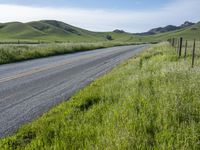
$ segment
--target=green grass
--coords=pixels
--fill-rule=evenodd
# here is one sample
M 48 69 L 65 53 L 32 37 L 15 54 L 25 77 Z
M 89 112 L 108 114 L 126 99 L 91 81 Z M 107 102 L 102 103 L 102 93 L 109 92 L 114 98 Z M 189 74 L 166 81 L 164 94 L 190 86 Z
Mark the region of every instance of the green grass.
M 87 87 L 80 91 L 68 101 L 62 103 L 51 110 L 40 118 L 24 126 L 14 135 L 0 140 L 0 149 L 93 149 L 184 149 L 200 149 L 200 80 L 200 58 L 196 60 L 195 67 L 191 69 L 191 58 L 190 54 L 185 60 L 184 58 L 178 59 L 175 50 L 167 43 L 162 43 L 152 47 L 138 56 L 131 59 L 120 65 L 109 73 L 95 81 Z M 198 45 L 197 52 L 197 58 L 199 58 L 200 47 Z
M 32 59 L 44 57 L 59 55 L 63 54 L 67 54 L 77 52 L 92 50 L 102 48 L 104 48 L 116 46 L 129 45 L 139 44 L 141 43 L 121 42 L 98 42 L 94 43 L 58 43 L 38 44 L 4 44 L 0 45 L 0 64 L 4 64 L 14 62 Z

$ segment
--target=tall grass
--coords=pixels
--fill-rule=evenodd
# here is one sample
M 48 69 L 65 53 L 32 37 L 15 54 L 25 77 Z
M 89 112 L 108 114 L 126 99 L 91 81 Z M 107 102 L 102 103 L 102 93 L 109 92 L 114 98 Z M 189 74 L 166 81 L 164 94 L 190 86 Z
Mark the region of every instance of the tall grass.
M 5 149 L 98 149 L 186 149 L 200 149 L 200 60 L 198 59 L 194 68 L 191 68 L 190 60 L 190 56 L 185 60 L 182 58 L 178 60 L 175 50 L 168 43 L 161 43 L 149 49 L 137 57 L 131 59 L 119 66 L 111 72 L 97 80 L 71 98 L 70 101 L 64 102 L 47 113 L 37 120 L 21 128 L 17 133 L 10 137 L 0 140 L 0 148 Z
M 83 51 L 109 47 L 116 46 L 129 45 L 133 44 L 137 44 L 139 43 L 117 42 L 99 42 L 95 43 L 59 43 L 39 44 L 4 44 L 0 45 L 0 64 L 2 64 L 14 62 L 31 59 L 45 57 L 57 55 L 65 54 Z

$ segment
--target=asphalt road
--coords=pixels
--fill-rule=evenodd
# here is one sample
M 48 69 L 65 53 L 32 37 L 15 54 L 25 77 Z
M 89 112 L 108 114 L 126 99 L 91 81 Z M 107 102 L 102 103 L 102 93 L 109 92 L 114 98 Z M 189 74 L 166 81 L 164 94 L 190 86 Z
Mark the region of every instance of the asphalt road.
M 129 58 L 142 50 L 149 45 L 139 45 L 137 46 L 125 46 L 110 48 L 96 50 L 65 55 L 33 60 L 23 62 L 4 65 L 0 65 L 0 136 L 1 138 L 7 135 L 11 134 L 23 124 L 32 120 L 36 118 L 41 115 L 52 107 L 61 102 L 69 98 L 72 94 L 92 81 L 99 76 L 104 74 L 111 69 L 117 64 L 124 60 Z

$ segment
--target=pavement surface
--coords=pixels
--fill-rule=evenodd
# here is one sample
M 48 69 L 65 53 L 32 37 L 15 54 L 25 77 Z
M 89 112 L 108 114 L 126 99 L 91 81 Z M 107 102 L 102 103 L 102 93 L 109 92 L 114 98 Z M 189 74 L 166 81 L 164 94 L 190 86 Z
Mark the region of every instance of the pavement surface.
M 22 125 L 35 119 L 40 116 L 54 106 L 63 101 L 66 100 L 76 92 L 85 86 L 98 77 L 104 74 L 118 64 L 124 60 L 128 59 L 149 46 L 150 45 L 136 45 L 134 46 L 123 46 L 110 48 L 100 49 L 96 50 L 65 55 L 27 61 L 22 62 L 3 65 L 0 65 L 0 138 L 4 137 L 11 134 L 15 131 Z

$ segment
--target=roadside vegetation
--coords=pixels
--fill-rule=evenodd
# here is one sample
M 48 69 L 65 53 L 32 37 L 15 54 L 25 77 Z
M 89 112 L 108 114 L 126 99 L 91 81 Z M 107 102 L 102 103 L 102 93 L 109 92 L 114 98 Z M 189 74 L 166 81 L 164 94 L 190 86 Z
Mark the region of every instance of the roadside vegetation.
M 188 55 L 186 59 L 182 58 L 178 59 L 175 49 L 168 43 L 163 43 L 153 46 L 144 52 L 120 65 L 109 73 L 93 82 L 87 87 L 80 91 L 68 101 L 64 102 L 51 110 L 40 118 L 24 126 L 16 133 L 12 136 L 0 140 L 0 149 L 93 149 L 200 149 L 200 87 L 200 59 L 196 59 L 195 67 L 191 69 L 191 55 Z M 198 45 L 196 58 L 199 58 L 200 47 Z
M 102 48 L 104 48 L 116 46 L 130 45 L 139 44 L 141 43 L 129 42 L 98 42 L 94 43 L 58 43 L 38 44 L 1 44 L 0 47 L 0 64 L 2 64 L 20 61 L 31 59 L 39 58 L 57 55 L 72 53 L 76 52 L 92 50 Z

